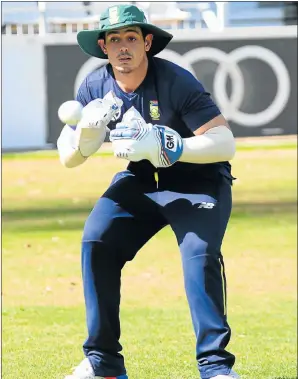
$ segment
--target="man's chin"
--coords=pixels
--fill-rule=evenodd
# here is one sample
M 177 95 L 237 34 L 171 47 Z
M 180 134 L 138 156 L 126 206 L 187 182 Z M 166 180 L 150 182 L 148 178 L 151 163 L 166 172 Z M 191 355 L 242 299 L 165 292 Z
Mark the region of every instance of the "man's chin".
M 124 74 L 128 74 L 132 72 L 133 70 L 133 68 L 132 67 L 124 66 L 115 66 L 115 69 L 119 72 Z

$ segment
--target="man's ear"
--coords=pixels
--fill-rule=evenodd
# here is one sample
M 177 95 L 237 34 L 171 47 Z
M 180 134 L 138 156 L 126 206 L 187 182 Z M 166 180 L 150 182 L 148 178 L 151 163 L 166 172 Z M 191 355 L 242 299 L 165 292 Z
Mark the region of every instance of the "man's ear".
M 104 53 L 105 54 L 107 55 L 107 51 L 106 46 L 104 40 L 105 39 L 99 39 L 98 41 L 98 45 L 102 50 Z
M 145 41 L 145 50 L 147 53 L 150 49 L 152 45 L 153 36 L 152 34 L 148 34 L 147 36 L 146 34 Z

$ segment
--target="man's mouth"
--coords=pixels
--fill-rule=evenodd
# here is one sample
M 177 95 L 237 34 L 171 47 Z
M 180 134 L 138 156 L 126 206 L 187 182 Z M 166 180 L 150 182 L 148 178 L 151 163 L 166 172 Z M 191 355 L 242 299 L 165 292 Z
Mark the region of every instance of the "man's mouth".
M 121 56 L 123 57 L 119 57 L 119 61 L 123 63 L 129 62 L 131 59 L 131 57 L 125 56 Z

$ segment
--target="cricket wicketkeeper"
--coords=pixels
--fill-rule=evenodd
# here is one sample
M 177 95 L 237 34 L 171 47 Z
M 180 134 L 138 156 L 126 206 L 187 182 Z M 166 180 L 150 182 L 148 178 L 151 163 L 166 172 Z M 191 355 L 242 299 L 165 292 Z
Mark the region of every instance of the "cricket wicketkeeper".
M 58 140 L 58 147 L 61 163 L 67 167 L 74 167 L 80 165 L 99 149 L 108 132 L 115 156 L 129 161 L 127 169 L 115 175 L 110 185 L 94 206 L 85 224 L 82 241 L 82 268 L 87 320 L 88 336 L 83 346 L 85 358 L 67 379 L 89 379 L 94 378 L 127 379 L 124 359 L 121 354 L 119 309 L 120 305 L 120 283 L 121 271 L 127 261 L 131 261 L 146 242 L 166 225 L 170 225 L 176 236 L 182 257 L 185 288 L 196 338 L 196 357 L 201 378 L 206 379 L 238 378 L 237 374 L 232 370 L 236 357 L 226 350 L 231 331 L 227 321 L 226 280 L 221 246 L 231 211 L 231 189 L 233 178 L 229 162 L 235 154 L 235 140 L 227 122 L 201 83 L 188 71 L 173 63 L 154 57 L 172 40 L 172 35 L 161 29 L 148 23 L 142 11 L 133 5 L 122 4 L 108 8 L 101 16 L 99 29 L 79 32 L 77 38 L 83 52 L 100 59 L 109 59 L 108 63 L 87 76 L 80 86 L 76 99 L 84 106 L 83 116 L 76 126 L 65 125 Z M 100 179 L 100 166 L 97 175 Z

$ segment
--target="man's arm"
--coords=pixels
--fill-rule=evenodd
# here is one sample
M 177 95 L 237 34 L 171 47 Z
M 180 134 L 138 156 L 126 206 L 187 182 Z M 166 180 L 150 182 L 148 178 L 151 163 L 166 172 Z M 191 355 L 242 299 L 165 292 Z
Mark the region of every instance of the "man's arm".
M 214 102 L 209 92 L 207 92 L 201 82 L 196 79 L 189 72 L 184 75 L 177 78 L 175 85 L 179 86 L 180 90 L 175 91 L 173 96 L 177 103 L 175 103 L 181 118 L 186 125 L 193 133 L 194 137 L 187 138 L 183 139 L 183 152 L 178 161 L 192 163 L 212 163 L 231 160 L 235 153 L 235 143 L 233 135 L 226 120 L 217 106 Z
M 59 137 L 57 141 L 57 147 L 59 155 L 60 161 L 65 168 L 72 168 L 80 165 L 86 161 L 87 157 L 83 157 L 79 149 L 76 148 L 76 136 L 75 132 L 69 125 L 65 125 L 61 132 Z
M 236 150 L 234 137 L 227 122 L 223 116 L 224 115 L 218 115 L 194 131 L 195 136 L 193 137 L 183 139 L 183 149 L 182 154 L 179 159 L 180 162 L 195 163 L 199 164 L 206 163 L 212 163 L 232 160 Z
M 66 124 L 63 128 L 57 141 L 57 146 L 60 162 L 67 168 L 72 168 L 76 167 L 80 165 L 86 161 L 88 157 L 83 156 L 81 151 L 79 147 L 80 141 L 80 136 L 77 129 L 77 125 L 70 126 Z M 76 97 L 76 100 L 83 105 L 84 109 L 90 101 L 89 92 L 87 82 L 87 77 L 81 84 Z M 98 135 L 93 135 L 92 140 L 96 142 L 98 139 Z M 96 145 L 94 145 L 94 150 L 96 149 Z M 98 129 L 95 133 L 99 133 Z
M 107 126 L 112 118 L 123 104 L 122 100 L 118 99 L 111 91 L 102 99 L 96 99 L 88 103 L 83 109 L 82 113 L 82 117 L 74 131 L 70 126 L 65 125 L 58 139 L 57 144 L 60 160 L 63 165 L 68 168 L 76 167 L 84 162 L 99 149 L 103 142 L 104 142 L 107 130 Z
M 193 132 L 195 135 L 199 135 L 203 134 L 209 130 L 209 129 L 220 126 L 224 126 L 230 129 L 230 127 L 224 116 L 221 114 L 212 119 L 208 122 L 198 128 Z
M 138 112 L 132 107 L 124 116 L 122 122 L 117 125 L 115 130 L 111 131 L 110 136 L 112 143 L 115 156 L 132 161 L 139 161 L 143 159 L 147 159 L 156 167 L 168 167 L 178 161 L 193 163 L 213 163 L 232 159 L 235 152 L 235 146 L 233 136 L 225 121 L 222 123 L 226 124 L 221 126 L 222 116 L 217 116 L 200 127 L 197 133 L 203 133 L 192 137 L 183 139 L 178 133 L 169 127 L 149 124 L 147 124 Z

